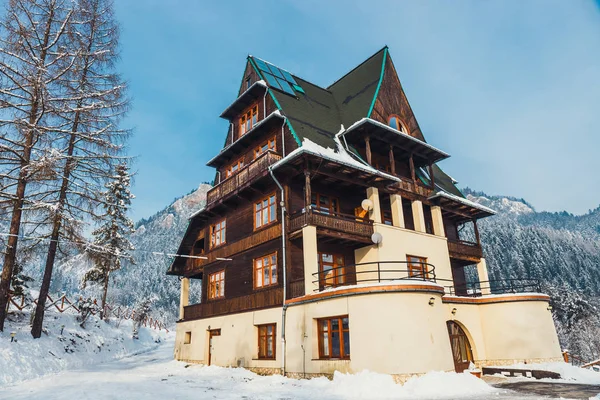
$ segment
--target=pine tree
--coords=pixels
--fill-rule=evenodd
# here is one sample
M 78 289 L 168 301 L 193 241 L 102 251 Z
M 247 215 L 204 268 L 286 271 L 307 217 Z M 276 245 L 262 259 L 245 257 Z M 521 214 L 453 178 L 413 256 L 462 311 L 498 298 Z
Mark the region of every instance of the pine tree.
M 60 152 L 63 158 L 57 168 L 56 185 L 46 192 L 53 205 L 50 221 L 51 226 L 44 274 L 32 329 L 33 338 L 40 338 L 46 299 L 50 285 L 57 251 L 63 238 L 83 242 L 81 225 L 95 215 L 103 199 L 97 195 L 102 192 L 102 185 L 109 178 L 115 164 L 123 159 L 120 155 L 129 132 L 118 127 L 119 123 L 127 110 L 129 102 L 125 95 L 126 86 L 114 69 L 118 53 L 119 28 L 115 20 L 112 0 L 78 0 L 73 19 L 68 28 L 68 50 L 73 58 L 72 66 L 57 82 L 64 93 L 64 108 L 59 115 L 64 123 Z
M 93 246 L 88 250 L 95 264 L 93 268 L 88 271 L 83 278 L 84 287 L 89 280 L 103 285 L 103 291 L 101 309 L 101 318 L 103 318 L 105 308 L 110 275 L 121 268 L 123 259 L 133 263 L 133 258 L 130 253 L 134 248 L 127 236 L 134 232 L 134 223 L 126 216 L 134 197 L 130 192 L 130 177 L 128 167 L 124 162 L 116 166 L 114 179 L 106 185 L 105 198 L 104 204 L 106 212 L 103 218 L 103 224 L 92 233 L 95 238 Z

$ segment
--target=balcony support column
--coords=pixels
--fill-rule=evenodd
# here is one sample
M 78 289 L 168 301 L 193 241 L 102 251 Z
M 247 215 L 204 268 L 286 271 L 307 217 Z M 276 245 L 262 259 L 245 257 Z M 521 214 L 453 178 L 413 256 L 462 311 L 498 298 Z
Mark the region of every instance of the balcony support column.
M 435 179 L 433 170 L 433 166 L 431 163 L 428 167 L 428 172 L 429 170 L 431 188 L 433 190 L 435 190 Z
M 394 146 L 390 145 L 389 150 L 389 155 L 390 171 L 392 175 L 394 175 L 396 174 L 395 165 L 395 161 L 394 156 L 393 147 Z
M 376 223 L 382 223 L 381 212 L 380 201 L 379 196 L 378 189 L 374 187 L 369 187 L 367 190 L 367 198 L 372 201 L 373 205 L 372 209 L 369 213 L 369 218 Z
M 474 218 L 473 220 L 473 224 L 474 232 L 476 240 L 477 245 L 481 246 L 479 230 L 477 224 L 477 222 Z
M 485 258 L 482 257 L 477 264 L 477 270 L 479 278 L 479 283 L 480 281 L 482 295 L 487 295 L 492 294 L 489 285 L 489 279 L 487 266 Z
M 433 225 L 433 230 L 435 235 L 443 237 L 445 236 L 445 233 L 442 213 L 441 208 L 438 206 L 432 206 L 431 209 Z
M 414 162 L 413 154 L 411 152 L 409 160 L 409 164 L 412 182 L 416 185 L 416 176 Z
M 392 220 L 393 226 L 399 227 L 401 228 L 405 228 L 405 223 L 403 210 L 402 199 L 401 195 L 395 194 L 391 194 L 390 197 L 391 206 L 392 214 Z
M 367 135 L 367 137 L 365 137 L 366 158 L 368 160 L 366 160 L 369 165 L 372 165 L 372 156 L 370 143 L 370 139 Z
M 422 202 L 419 200 L 413 200 L 411 203 L 412 210 L 414 223 L 415 231 L 426 233 L 424 213 Z
M 182 320 L 184 319 L 184 307 L 189 305 L 189 291 L 190 279 L 188 278 L 181 278 L 180 300 L 179 315 L 179 319 Z
M 304 274 L 305 284 L 304 286 L 306 295 L 314 293 L 314 290 L 319 288 L 318 282 L 318 270 L 319 272 L 318 259 L 317 236 L 316 226 L 308 225 L 302 228 L 303 254 Z M 316 284 L 312 281 L 317 281 Z
M 304 172 L 305 176 L 305 210 L 308 211 L 311 205 L 312 201 L 311 187 L 310 172 L 307 168 Z

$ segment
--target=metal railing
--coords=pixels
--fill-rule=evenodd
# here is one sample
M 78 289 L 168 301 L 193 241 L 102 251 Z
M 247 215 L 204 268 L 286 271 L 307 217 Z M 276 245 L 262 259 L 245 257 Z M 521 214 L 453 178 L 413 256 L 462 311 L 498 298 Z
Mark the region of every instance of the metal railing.
M 447 282 L 452 282 L 451 285 L 445 286 L 445 290 L 447 294 L 459 296 L 476 297 L 482 296 L 483 293 L 496 294 L 537 293 L 542 292 L 541 282 L 536 279 L 502 279 L 500 280 L 494 280 L 478 282 L 469 282 L 462 284 L 455 284 L 450 280 L 441 280 Z
M 382 261 L 378 262 L 370 262 L 347 265 L 325 269 L 321 266 L 320 271 L 312 274 L 315 279 L 311 283 L 318 287 L 313 291 L 321 291 L 326 289 L 349 285 L 355 285 L 365 283 L 377 283 L 404 280 L 412 280 L 436 282 L 435 266 L 428 263 L 417 263 L 406 261 Z M 403 269 L 398 269 L 397 266 L 407 266 Z

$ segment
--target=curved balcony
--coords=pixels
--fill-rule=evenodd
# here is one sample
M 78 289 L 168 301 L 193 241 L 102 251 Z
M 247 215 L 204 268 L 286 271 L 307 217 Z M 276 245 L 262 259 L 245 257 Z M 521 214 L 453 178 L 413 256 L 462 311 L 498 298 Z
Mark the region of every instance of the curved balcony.
M 318 292 L 329 289 L 350 285 L 375 285 L 383 283 L 392 283 L 400 281 L 436 282 L 435 266 L 428 263 L 418 263 L 406 261 L 379 261 L 353 264 L 323 270 L 319 272 L 312 274 L 315 279 L 311 282 L 315 287 L 314 291 Z

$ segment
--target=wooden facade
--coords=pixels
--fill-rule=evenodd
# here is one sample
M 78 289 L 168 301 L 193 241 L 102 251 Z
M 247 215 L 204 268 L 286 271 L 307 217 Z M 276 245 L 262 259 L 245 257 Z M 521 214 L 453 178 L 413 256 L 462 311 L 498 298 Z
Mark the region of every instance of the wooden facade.
M 287 156 L 299 147 L 301 133 L 316 127 L 308 120 L 313 114 L 311 107 L 333 108 L 317 100 L 308 92 L 303 95 L 308 107 L 292 117 L 276 99 L 273 90 L 258 82 L 261 78 L 249 60 L 246 66 L 237 100 L 225 113 L 230 124 L 223 150 L 208 163 L 216 168 L 215 185 L 207 194 L 206 208 L 193 217 L 179 251 L 200 258 L 176 259 L 169 273 L 203 280 L 201 303 L 184 307 L 184 319 L 188 320 L 281 306 L 283 302 L 283 265 L 287 265 L 287 299 L 304 296 L 307 288 L 319 290 L 319 285 L 305 280 L 302 238 L 303 226 L 316 226 L 319 254 L 338 255 L 348 267 L 344 284 L 355 284 L 354 249 L 372 245 L 373 223 L 360 209 L 368 187 L 376 187 L 382 197 L 382 222 L 391 225 L 390 194 L 398 194 L 402 197 L 404 229 L 415 230 L 415 225 L 411 201 L 422 201 L 426 234 L 434 234 L 432 207 L 440 204 L 430 198 L 437 190 L 431 165 L 445 155 L 424 143 L 423 135 L 407 100 L 390 57 L 385 62 L 380 88 L 373 99 L 371 120 L 387 125 L 390 117 L 395 117 L 409 138 L 402 143 L 390 132 L 396 142 L 382 143 L 382 136 L 369 137 L 369 131 L 377 135 L 383 128 L 372 124 L 348 139 L 355 153 L 353 157 L 362 159 L 370 168 L 361 168 L 308 153 L 286 160 Z M 477 262 L 482 256 L 480 244 L 460 241 L 458 226 L 471 221 L 461 208 L 452 209 L 445 206 L 444 226 L 448 241 L 448 248 L 458 281 L 465 278 L 459 269 L 468 263 Z M 255 260 L 276 253 L 276 280 L 265 287 L 256 284 Z M 207 276 L 223 271 L 225 296 L 209 300 Z M 265 208 L 260 201 L 274 193 L 276 202 L 269 205 L 267 222 L 257 221 L 257 210 Z M 227 222 L 223 237 L 215 241 L 213 227 L 222 221 Z M 283 260 L 282 235 L 285 231 L 287 255 Z M 273 173 L 284 188 L 283 199 Z M 282 203 L 287 211 L 283 220 L 281 214 Z M 271 170 L 278 162 L 282 168 Z M 242 129 L 249 119 L 253 121 Z

